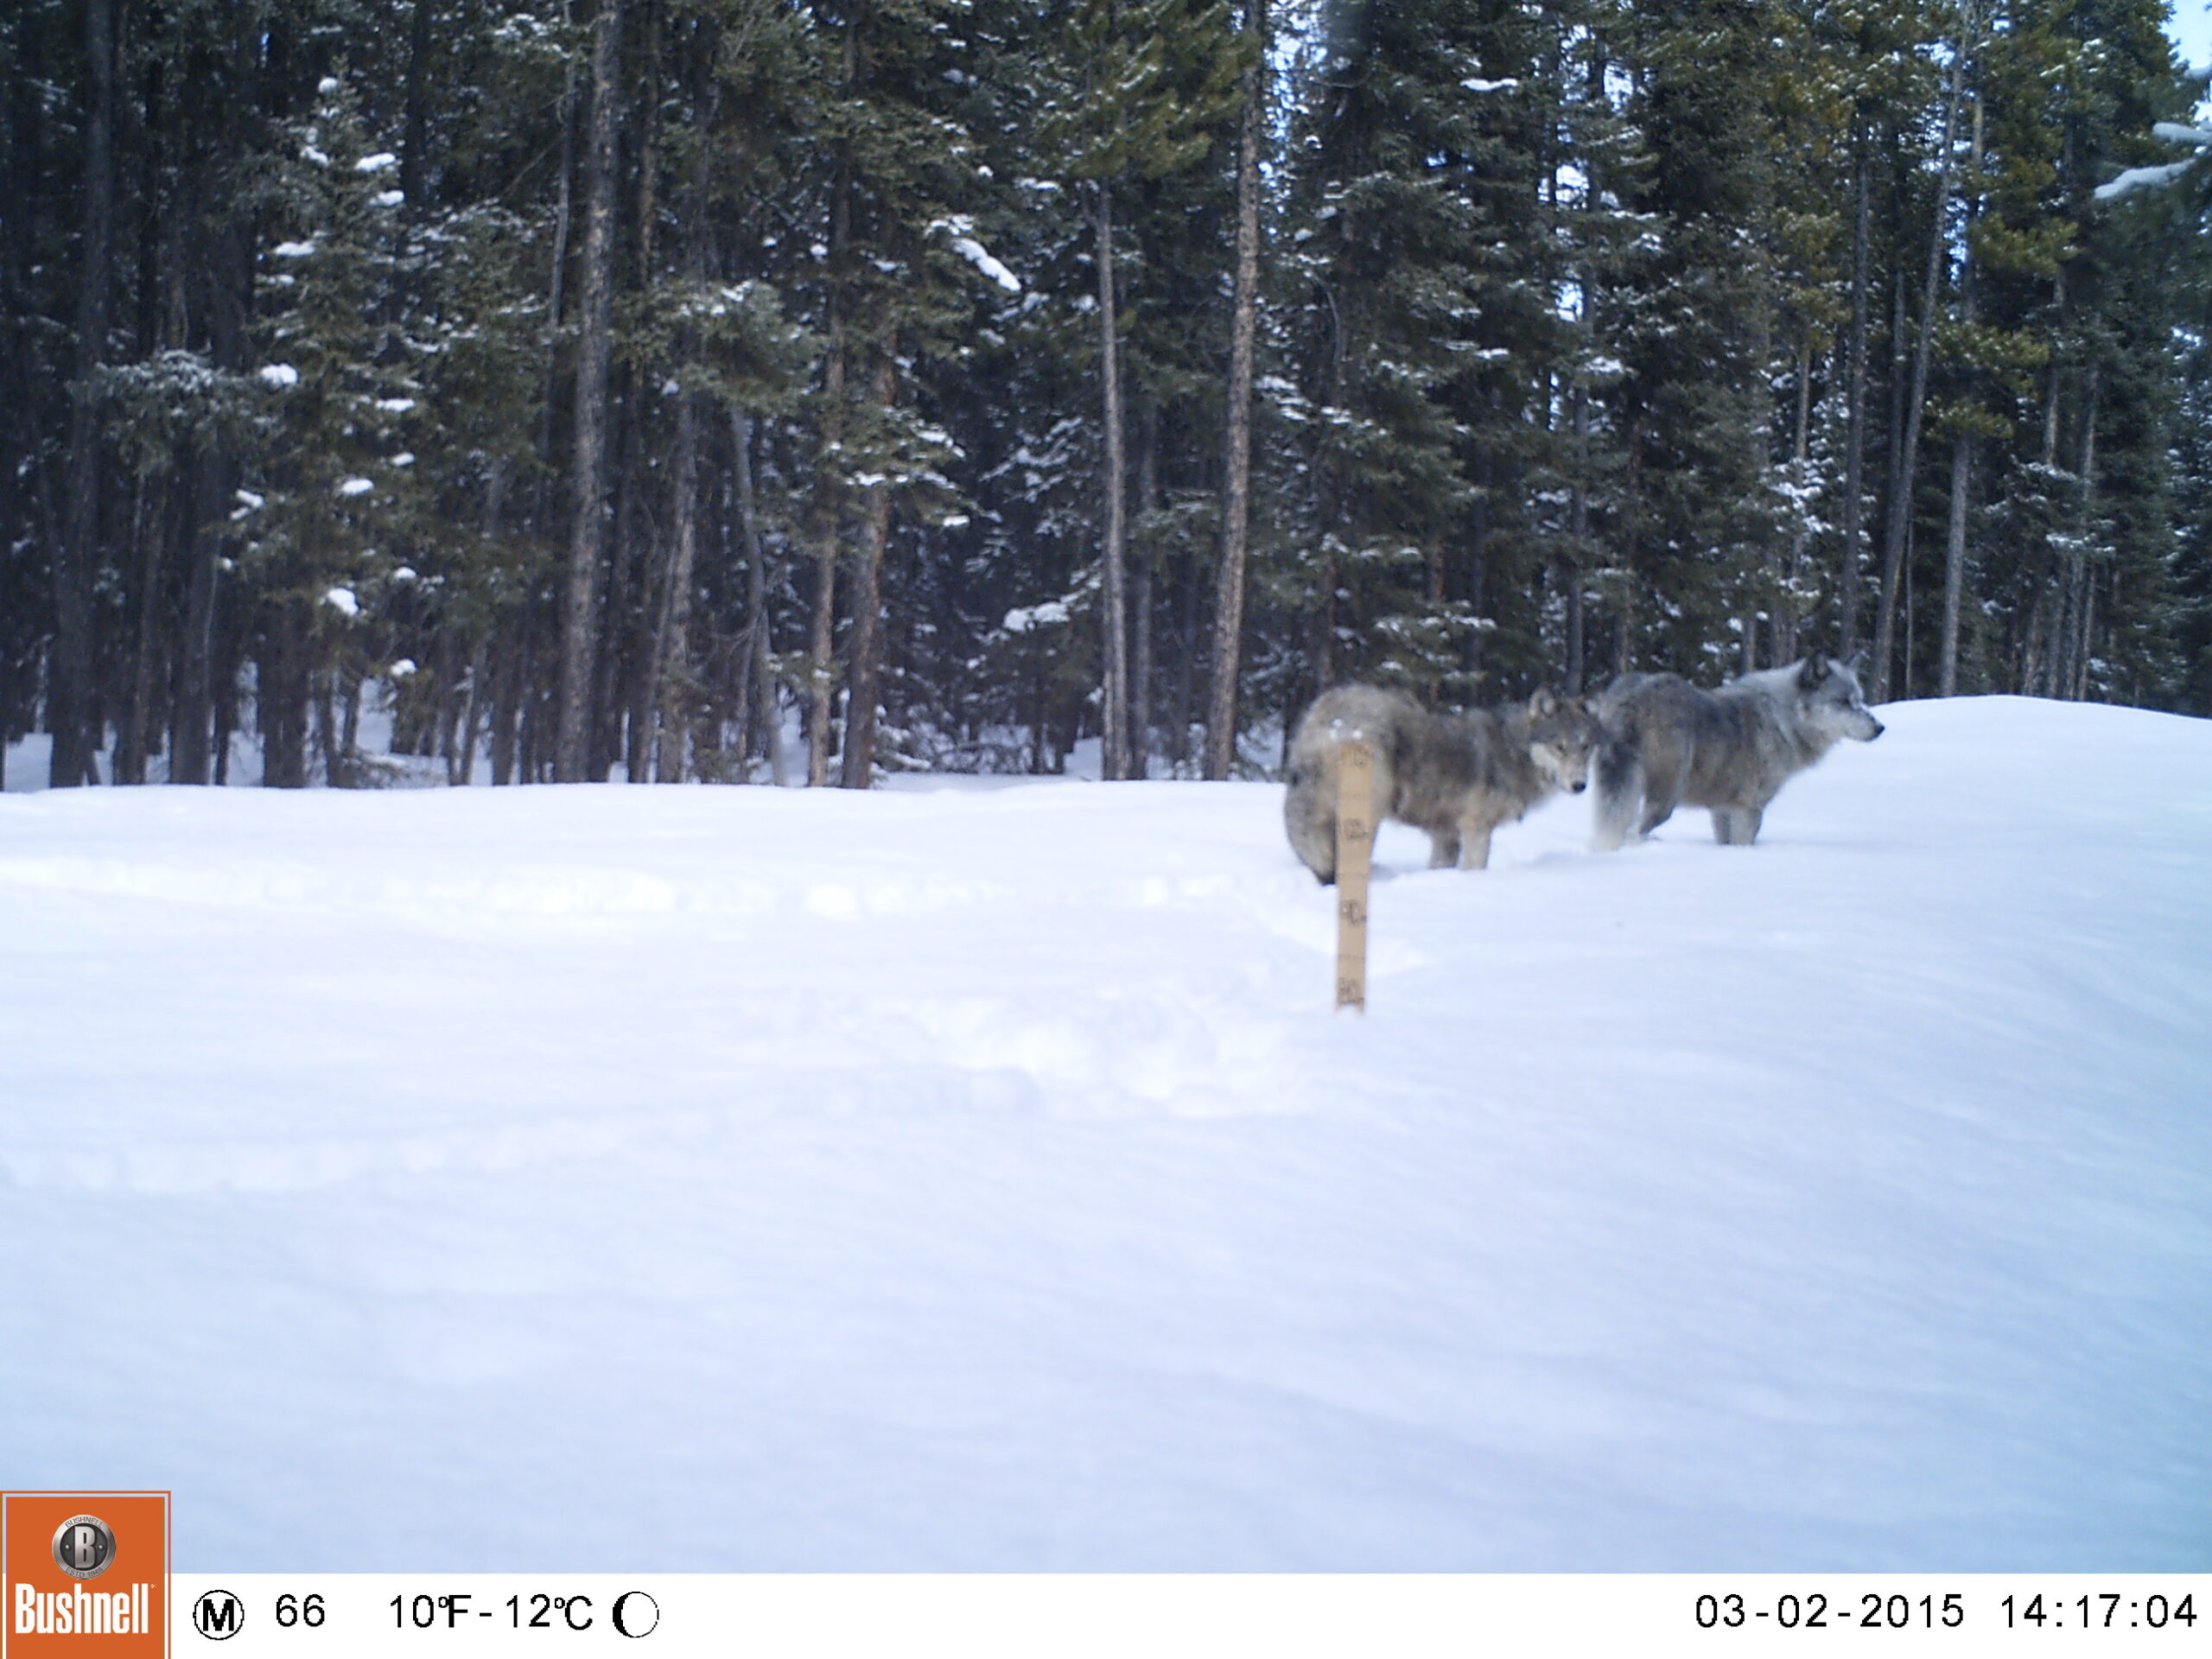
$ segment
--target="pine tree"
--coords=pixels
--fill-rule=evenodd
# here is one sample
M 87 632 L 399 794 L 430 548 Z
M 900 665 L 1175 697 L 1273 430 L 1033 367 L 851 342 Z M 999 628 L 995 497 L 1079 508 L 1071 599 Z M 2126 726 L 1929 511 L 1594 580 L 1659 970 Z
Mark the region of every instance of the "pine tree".
M 1683 3 L 1636 10 L 1630 110 L 1652 159 L 1631 204 L 1652 218 L 1649 257 L 1639 262 L 1624 302 L 1636 311 L 1618 331 L 1626 374 L 1618 396 L 1628 451 L 1626 552 L 1635 613 L 1617 615 L 1618 665 L 1643 652 L 1685 671 L 1741 653 L 1766 573 L 1785 539 L 1770 374 L 1778 333 L 1774 251 L 1762 232 L 1774 212 L 1774 111 L 1766 92 L 1776 82 L 1776 41 L 1761 11 L 1725 0 L 1683 0 Z
M 335 673 L 345 676 L 350 707 L 365 664 L 354 620 L 362 613 L 360 586 L 401 565 L 392 544 L 420 507 L 409 427 L 421 392 L 388 305 L 398 231 L 396 155 L 374 147 L 346 78 L 323 77 L 311 112 L 287 129 L 293 152 L 282 162 L 274 183 L 276 240 L 264 251 L 264 281 L 276 296 L 260 325 L 264 361 L 256 373 L 270 404 L 275 429 L 249 470 L 242 566 L 260 592 L 262 619 L 257 698 L 269 785 L 299 788 L 308 781 L 309 715 L 315 718 L 326 782 L 353 782 L 350 753 L 334 719 Z
M 1512 419 L 1535 377 L 1505 337 L 1550 327 L 1549 294 L 1513 260 L 1529 248 L 1540 187 L 1524 94 L 1535 48 L 1523 16 L 1512 9 L 1378 3 L 1333 12 L 1326 54 L 1306 83 L 1296 136 L 1300 175 L 1289 274 L 1304 290 L 1300 343 L 1311 469 L 1302 505 L 1313 550 L 1297 578 L 1309 596 L 1310 686 L 1368 673 L 1429 689 L 1468 691 L 1478 683 L 1485 588 L 1500 582 L 1484 512 L 1515 460 L 1509 450 L 1488 449 L 1481 486 L 1467 477 L 1467 451 L 1476 435 L 1457 409 L 1485 405 Z

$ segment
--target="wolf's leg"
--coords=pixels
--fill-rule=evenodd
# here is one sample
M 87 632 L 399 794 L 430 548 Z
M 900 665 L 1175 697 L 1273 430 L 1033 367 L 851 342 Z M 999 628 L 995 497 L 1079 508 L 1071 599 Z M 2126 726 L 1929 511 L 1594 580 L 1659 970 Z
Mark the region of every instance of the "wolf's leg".
M 1713 808 L 1715 838 L 1724 844 L 1750 845 L 1755 838 L 1762 820 L 1762 809 L 1758 807 Z
M 1616 851 L 1625 841 L 1645 790 L 1643 772 L 1631 741 L 1608 745 L 1599 756 L 1592 842 L 1595 851 Z
M 1324 767 L 1305 766 L 1294 769 L 1285 801 L 1285 821 L 1287 836 L 1294 850 L 1322 885 L 1332 885 L 1335 875 L 1336 830 L 1333 780 Z
M 1456 830 L 1430 830 L 1432 847 L 1430 868 L 1452 868 L 1461 861 L 1461 843 L 1459 836 Z
M 1467 823 L 1463 826 L 1465 836 L 1463 849 L 1458 861 L 1460 869 L 1478 870 L 1486 868 L 1491 849 L 1491 826 L 1481 823 Z
M 1670 817 L 1679 803 L 1685 779 L 1681 768 L 1656 771 L 1647 768 L 1644 778 L 1643 810 L 1637 830 L 1638 837 L 1647 837 Z

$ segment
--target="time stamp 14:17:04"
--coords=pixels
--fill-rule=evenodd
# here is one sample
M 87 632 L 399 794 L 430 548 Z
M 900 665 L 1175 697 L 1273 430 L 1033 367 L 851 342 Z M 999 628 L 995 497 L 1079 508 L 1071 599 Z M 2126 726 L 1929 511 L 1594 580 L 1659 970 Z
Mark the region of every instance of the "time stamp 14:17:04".
M 1779 1594 L 1764 1608 L 1739 1593 L 1701 1594 L 1695 1600 L 1695 1620 L 1700 1628 L 1735 1628 L 1763 1623 L 1777 1628 L 1957 1629 L 1967 1621 L 1966 1599 L 1960 1593 L 1917 1596 L 1871 1592 L 1833 1599 L 1822 1592 Z M 2109 1592 L 2067 1598 L 2007 1594 L 1999 1602 L 2006 1628 L 2167 1629 L 2193 1630 L 2197 1618 L 2192 1594 L 2126 1596 Z

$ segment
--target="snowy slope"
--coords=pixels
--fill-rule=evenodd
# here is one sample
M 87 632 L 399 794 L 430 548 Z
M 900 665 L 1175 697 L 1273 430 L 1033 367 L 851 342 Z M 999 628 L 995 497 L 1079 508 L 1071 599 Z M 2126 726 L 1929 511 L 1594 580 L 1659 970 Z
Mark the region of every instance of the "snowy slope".
M 1489 873 L 1426 872 L 1422 837 L 1391 829 L 1381 845 L 1370 1014 L 1330 1016 L 1331 902 L 1290 857 L 1272 787 L 1070 783 L 875 793 L 603 787 L 368 794 L 109 789 L 0 798 L 0 1484 L 174 1487 L 181 1568 L 2177 1568 L 2212 1560 L 2212 723 L 2000 698 L 1885 709 L 1891 732 L 1795 782 L 1752 849 L 1716 848 L 1697 811 L 1617 856 L 1585 854 L 1587 805 L 1567 800 L 1501 834 Z

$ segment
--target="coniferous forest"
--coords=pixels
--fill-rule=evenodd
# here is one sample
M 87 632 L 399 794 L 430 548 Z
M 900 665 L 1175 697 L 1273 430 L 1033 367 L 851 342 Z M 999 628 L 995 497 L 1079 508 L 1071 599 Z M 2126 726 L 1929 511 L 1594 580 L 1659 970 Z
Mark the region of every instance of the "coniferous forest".
M 235 735 L 256 738 L 267 784 L 367 785 L 391 775 L 362 721 L 388 699 L 393 750 L 442 760 L 452 781 L 801 779 L 860 787 L 890 769 L 1053 771 L 1096 736 L 1105 775 L 1221 776 L 1274 761 L 1280 728 L 1324 684 L 1368 677 L 1458 705 L 1666 667 L 1707 683 L 1815 650 L 1863 652 L 1873 696 L 2017 692 L 2212 713 L 2212 142 L 2153 0 L 16 0 L 0 13 L 0 738 L 51 732 L 52 783 L 228 780 Z

